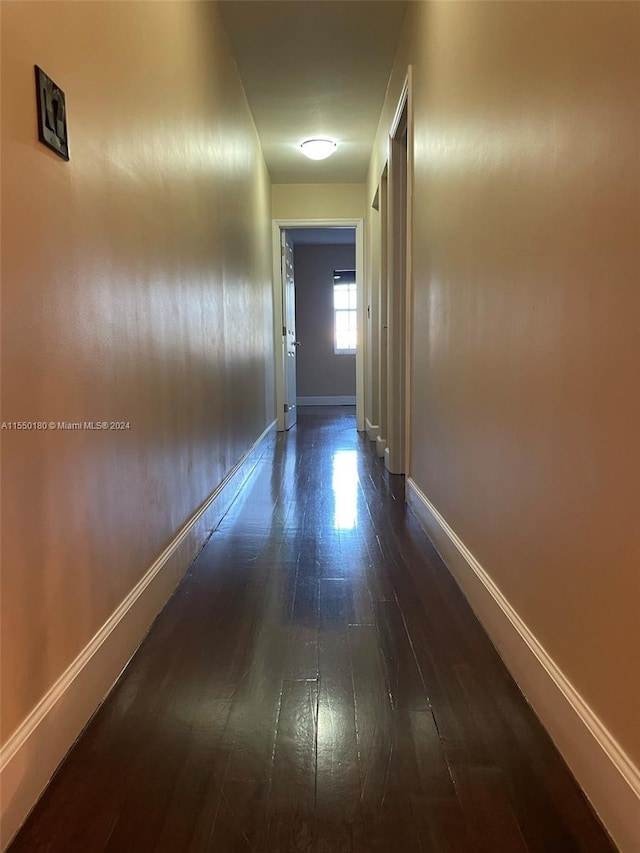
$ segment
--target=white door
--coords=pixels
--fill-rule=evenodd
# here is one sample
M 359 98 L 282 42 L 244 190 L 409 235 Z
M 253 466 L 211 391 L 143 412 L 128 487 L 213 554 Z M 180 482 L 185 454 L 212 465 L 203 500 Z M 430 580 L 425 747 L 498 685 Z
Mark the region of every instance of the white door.
M 295 332 L 295 293 L 293 255 L 293 243 L 286 231 L 281 230 L 281 240 L 283 311 L 284 382 L 284 428 L 288 431 L 296 422 L 297 418 L 296 395 L 296 350 L 298 345 Z

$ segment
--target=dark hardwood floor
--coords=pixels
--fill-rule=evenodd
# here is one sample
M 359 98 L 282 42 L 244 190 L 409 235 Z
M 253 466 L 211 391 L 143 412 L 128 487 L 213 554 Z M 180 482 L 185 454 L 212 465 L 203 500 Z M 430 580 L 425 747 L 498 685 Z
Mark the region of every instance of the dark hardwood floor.
M 75 746 L 10 849 L 12 853 L 125 853 L 215 851 L 354 853 L 475 852 L 494 853 L 598 851 L 615 850 L 427 538 L 404 503 L 404 478 L 388 476 L 367 440 L 356 433 L 353 409 L 302 409 L 297 427 L 267 450 L 237 500 L 169 602 L 111 694 Z

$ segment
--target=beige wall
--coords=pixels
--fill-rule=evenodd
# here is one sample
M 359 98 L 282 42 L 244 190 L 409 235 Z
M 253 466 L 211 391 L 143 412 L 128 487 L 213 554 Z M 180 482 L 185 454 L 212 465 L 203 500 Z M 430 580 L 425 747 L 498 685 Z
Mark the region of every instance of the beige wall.
M 365 184 L 274 184 L 272 188 L 272 215 L 274 219 L 360 219 L 365 217 Z
M 640 361 L 640 181 L 638 151 L 640 67 L 640 5 L 632 3 L 435 3 L 412 3 L 383 114 L 369 174 L 368 197 L 372 198 L 384 164 L 387 136 L 408 63 L 413 63 L 415 116 L 413 430 L 411 474 L 430 500 L 474 555 L 571 684 L 632 761 L 640 765 L 639 687 L 640 541 L 639 509 Z
M 3 432 L 2 647 L 2 732 L 10 734 L 116 608 L 183 525 L 274 418 L 270 219 L 270 187 L 253 124 L 214 5 L 199 2 L 3 3 L 2 8 L 2 195 L 3 421 L 127 421 L 131 428 L 120 432 Z M 33 63 L 40 65 L 66 91 L 71 160 L 65 163 L 37 141 Z
M 356 396 L 356 375 L 355 354 L 334 354 L 334 343 L 333 271 L 337 269 L 355 269 L 355 245 L 295 245 L 294 266 L 296 293 L 296 336 L 301 343 L 297 353 L 297 396 Z

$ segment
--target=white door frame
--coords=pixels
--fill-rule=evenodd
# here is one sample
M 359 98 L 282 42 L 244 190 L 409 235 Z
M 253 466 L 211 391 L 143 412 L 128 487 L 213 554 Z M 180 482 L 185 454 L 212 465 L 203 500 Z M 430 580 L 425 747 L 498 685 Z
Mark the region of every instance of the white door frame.
M 409 65 L 389 134 L 388 185 L 388 234 L 387 247 L 389 312 L 388 369 L 387 379 L 388 387 L 387 439 L 385 451 L 385 464 L 390 471 L 411 476 L 412 365 L 413 303 L 412 237 L 413 189 L 413 130 L 412 67 Z M 405 109 L 407 139 L 406 158 L 403 190 L 405 194 L 404 277 L 398 289 L 398 267 L 399 259 L 394 253 L 398 246 L 397 233 L 398 202 L 402 195 L 401 187 L 397 186 L 396 149 L 395 139 Z M 403 394 L 397 395 L 397 389 L 403 384 Z M 396 339 L 401 330 L 405 340 Z M 403 313 L 401 319 L 397 313 L 398 309 Z
M 283 339 L 281 251 L 280 242 L 280 231 L 291 228 L 317 228 L 346 227 L 355 228 L 357 300 L 357 317 L 358 331 L 356 353 L 356 424 L 358 432 L 364 431 L 364 348 L 365 326 L 364 249 L 364 219 L 273 219 L 272 224 L 273 246 L 273 293 L 274 315 L 274 344 L 276 383 L 277 429 L 284 431 L 284 367 L 285 349 Z

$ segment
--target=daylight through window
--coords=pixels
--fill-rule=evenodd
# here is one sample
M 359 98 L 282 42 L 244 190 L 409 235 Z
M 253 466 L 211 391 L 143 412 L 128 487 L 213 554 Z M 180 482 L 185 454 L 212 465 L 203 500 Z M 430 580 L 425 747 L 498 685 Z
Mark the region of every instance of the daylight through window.
M 355 353 L 357 340 L 357 286 L 355 280 L 355 271 L 349 270 L 335 270 L 334 275 L 333 295 L 334 299 L 334 353 L 339 354 L 348 354 Z

